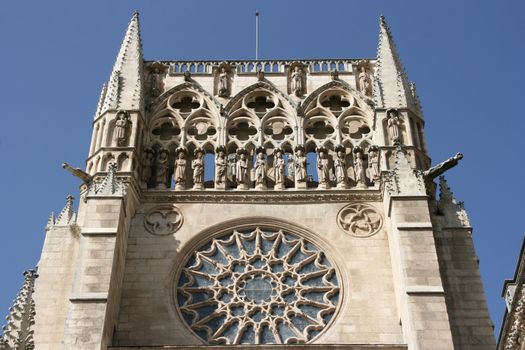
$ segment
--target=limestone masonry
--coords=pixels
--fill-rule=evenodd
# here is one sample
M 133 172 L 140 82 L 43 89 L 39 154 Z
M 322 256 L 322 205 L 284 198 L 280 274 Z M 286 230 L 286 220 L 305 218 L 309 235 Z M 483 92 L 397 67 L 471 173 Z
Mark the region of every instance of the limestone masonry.
M 442 174 L 462 160 L 460 153 L 432 167 L 425 143 L 423 115 L 414 84 L 407 79 L 385 19 L 381 17 L 377 59 L 270 60 L 266 61 L 147 61 L 143 57 L 138 14 L 133 14 L 109 80 L 103 87 L 93 122 L 93 135 L 84 171 L 64 163 L 65 168 L 82 181 L 76 214 L 71 195 L 58 216 L 51 215 L 46 230 L 46 237 L 37 271 L 26 271 L 26 281 L 8 317 L 0 349 L 114 349 L 199 349 L 214 345 L 213 349 L 255 348 L 318 349 L 409 349 L 492 349 L 496 346 L 471 236 L 472 229 L 462 203 L 456 201 Z

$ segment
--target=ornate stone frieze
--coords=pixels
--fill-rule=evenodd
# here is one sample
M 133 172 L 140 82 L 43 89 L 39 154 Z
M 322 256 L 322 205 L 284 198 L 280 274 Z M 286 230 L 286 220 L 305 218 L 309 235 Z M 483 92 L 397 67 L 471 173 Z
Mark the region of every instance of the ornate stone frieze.
M 281 191 L 277 192 L 269 191 L 267 192 L 259 191 L 255 193 L 255 191 L 201 191 L 203 192 L 191 191 L 178 192 L 170 191 L 151 191 L 143 193 L 147 201 L 166 203 L 194 202 L 211 203 L 295 203 L 330 202 L 373 201 L 382 201 L 382 195 L 380 191 L 376 190 L 359 190 L 347 191 L 343 193 L 336 191 L 329 190 L 323 191 L 318 190 L 314 191 Z
M 355 203 L 346 206 L 341 209 L 337 216 L 337 223 L 342 230 L 351 235 L 357 237 L 368 237 L 374 235 L 381 229 L 383 221 L 381 216 L 373 206 L 361 203 Z
M 197 250 L 185 263 L 176 280 L 176 304 L 182 318 L 195 334 L 209 344 L 285 344 L 309 342 L 325 329 L 334 315 L 339 302 L 340 289 L 335 269 L 321 251 L 309 241 L 282 230 L 272 230 L 255 227 L 241 232 L 234 230 L 222 236 L 211 240 Z
M 183 216 L 180 210 L 176 206 L 170 205 L 166 205 L 153 208 L 145 215 L 144 220 L 144 225 L 147 231 L 154 235 L 162 236 L 172 234 L 179 230 L 183 223 Z

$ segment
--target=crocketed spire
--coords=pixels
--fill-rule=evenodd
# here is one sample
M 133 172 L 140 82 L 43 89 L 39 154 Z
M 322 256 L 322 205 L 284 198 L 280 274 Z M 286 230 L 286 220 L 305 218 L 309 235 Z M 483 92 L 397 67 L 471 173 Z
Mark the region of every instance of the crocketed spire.
M 413 96 L 407 76 L 402 64 L 395 44 L 391 33 L 384 16 L 380 16 L 380 28 L 377 55 L 377 61 L 375 75 L 376 86 L 374 96 L 377 108 L 401 108 L 405 107 L 410 108 L 415 111 L 417 110 L 417 105 Z
M 33 337 L 33 329 L 35 313 L 35 304 L 33 298 L 34 287 L 35 279 L 38 277 L 36 269 L 32 270 L 28 270 L 24 272 L 24 283 L 13 304 L 6 319 L 6 324 L 3 328 L 4 335 L 0 339 L 0 349 L 5 350 L 30 350 L 35 349 Z
M 143 62 L 143 54 L 140 33 L 139 15 L 137 11 L 133 15 L 129 24 L 115 63 L 104 95 L 104 101 L 98 115 L 103 113 L 108 110 L 142 110 L 143 104 L 143 89 L 142 84 Z

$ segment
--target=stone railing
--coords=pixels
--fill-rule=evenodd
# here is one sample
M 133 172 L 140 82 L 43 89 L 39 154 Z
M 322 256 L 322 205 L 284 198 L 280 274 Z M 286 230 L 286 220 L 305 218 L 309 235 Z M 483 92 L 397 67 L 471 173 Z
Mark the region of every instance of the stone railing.
M 345 72 L 351 73 L 353 70 L 352 66 L 360 61 L 359 60 L 349 59 L 314 59 L 310 60 L 246 60 L 224 61 L 176 61 L 162 62 L 169 66 L 169 75 L 176 75 L 183 74 L 187 71 L 193 74 L 213 74 L 213 68 L 218 66 L 222 63 L 226 63 L 235 68 L 236 74 L 250 73 L 254 73 L 258 71 L 263 71 L 266 73 L 270 73 L 282 74 L 286 72 L 286 68 L 291 64 L 295 62 L 300 62 L 305 66 L 309 67 L 310 73 L 327 73 L 332 71 Z

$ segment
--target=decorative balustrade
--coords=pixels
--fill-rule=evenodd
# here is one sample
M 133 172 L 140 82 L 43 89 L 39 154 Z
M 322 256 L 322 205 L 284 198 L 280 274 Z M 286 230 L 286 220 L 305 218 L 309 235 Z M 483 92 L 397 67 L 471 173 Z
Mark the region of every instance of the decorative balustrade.
M 260 71 L 271 74 L 282 74 L 286 73 L 286 68 L 296 61 L 309 68 L 309 73 L 328 73 L 333 71 L 353 73 L 353 65 L 360 61 L 359 60 L 347 59 L 314 59 L 312 60 L 247 60 L 225 61 L 171 61 L 162 63 L 169 66 L 169 75 L 181 75 L 187 72 L 194 74 L 202 74 L 204 75 L 213 73 L 213 68 L 218 66 L 223 63 L 227 63 L 234 68 L 237 74 L 253 73 Z

